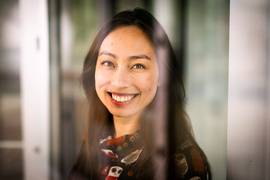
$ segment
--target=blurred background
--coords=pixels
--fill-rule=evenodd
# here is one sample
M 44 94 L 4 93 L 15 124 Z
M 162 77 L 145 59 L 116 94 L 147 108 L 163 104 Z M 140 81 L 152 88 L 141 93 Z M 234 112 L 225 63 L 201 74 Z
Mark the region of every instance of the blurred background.
M 269 167 L 269 129 L 269 101 L 270 67 L 268 57 L 268 39 L 269 29 L 268 25 L 269 15 L 268 0 L 262 0 L 256 3 L 252 1 L 245 2 L 238 0 L 231 2 L 227 0 L 207 0 L 203 1 L 191 0 L 135 0 L 131 1 L 123 0 L 0 0 L 0 179 L 12 180 L 19 179 L 66 179 L 70 169 L 79 151 L 82 138 L 84 123 L 84 112 L 83 105 L 85 97 L 79 82 L 84 58 L 96 34 L 100 28 L 111 16 L 120 11 L 137 7 L 142 7 L 152 13 L 162 25 L 167 33 L 178 58 L 183 60 L 183 69 L 187 94 L 186 109 L 191 120 L 197 141 L 208 157 L 214 174 L 214 180 L 235 179 L 259 177 L 266 180 L 269 176 L 266 168 Z M 250 23 L 244 23 L 249 18 L 248 13 L 256 13 L 256 18 L 251 19 Z M 255 34 L 261 34 L 256 38 L 248 38 Z M 253 132 L 249 129 L 255 126 L 258 128 Z M 260 153 L 260 160 L 253 154 Z M 255 143 L 256 148 L 250 147 L 257 141 L 262 143 Z M 252 108 L 255 100 L 258 106 Z M 249 153 L 244 153 L 246 149 L 251 149 Z M 251 136 L 260 132 L 258 137 Z M 253 57 L 254 48 L 258 47 Z M 255 73 L 251 70 L 256 66 Z M 250 108 L 254 111 L 244 111 Z M 256 122 L 251 118 L 256 116 Z M 250 101 L 242 101 L 250 98 L 251 93 Z

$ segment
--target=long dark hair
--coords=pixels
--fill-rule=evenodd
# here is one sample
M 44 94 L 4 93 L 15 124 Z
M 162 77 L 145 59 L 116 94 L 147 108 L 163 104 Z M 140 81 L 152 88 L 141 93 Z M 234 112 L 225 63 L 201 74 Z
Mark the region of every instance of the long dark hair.
M 87 99 L 89 107 L 88 122 L 86 129 L 85 138 L 79 155 L 72 171 L 85 177 L 92 179 L 96 179 L 101 168 L 100 163 L 101 154 L 100 153 L 98 141 L 101 135 L 100 132 L 113 131 L 113 126 L 112 115 L 102 103 L 98 97 L 95 88 L 95 71 L 98 54 L 101 45 L 106 36 L 117 28 L 131 26 L 136 26 L 142 30 L 153 44 L 158 63 L 160 75 L 160 85 L 153 100 L 145 109 L 141 114 L 140 119 L 140 133 L 144 146 L 141 154 L 134 167 L 140 172 L 144 172 L 141 177 L 144 179 L 153 179 L 156 177 L 167 179 L 174 179 L 174 166 L 171 158 L 183 142 L 188 138 L 197 146 L 188 117 L 183 107 L 185 100 L 185 91 L 182 77 L 180 64 L 176 58 L 169 40 L 164 30 L 155 18 L 148 12 L 139 8 L 137 8 L 132 11 L 128 10 L 119 13 L 110 19 L 101 29 L 96 36 L 85 59 L 82 73 L 81 80 Z M 208 173 L 211 177 L 210 169 Z

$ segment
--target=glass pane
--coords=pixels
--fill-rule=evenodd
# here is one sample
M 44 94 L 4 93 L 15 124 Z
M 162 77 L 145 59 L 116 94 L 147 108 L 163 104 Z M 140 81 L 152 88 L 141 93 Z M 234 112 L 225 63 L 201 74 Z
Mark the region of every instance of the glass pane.
M 62 166 L 64 178 L 65 180 L 73 164 L 77 154 L 81 146 L 82 136 L 83 132 L 81 127 L 83 123 L 80 116 L 82 104 L 85 98 L 84 94 L 80 86 L 80 81 L 79 79 L 81 74 L 84 58 L 98 28 L 97 5 L 97 1 L 81 0 L 83 1 L 70 0 L 62 3 L 61 12 L 61 68 L 60 66 L 61 74 L 61 105 L 62 121 L 61 119 L 62 130 L 61 134 L 62 140 L 62 152 L 63 162 Z
M 96 34 L 106 18 L 124 9 L 132 9 L 138 6 L 145 8 L 153 14 L 163 26 L 171 41 L 177 57 L 184 58 L 184 63 L 185 79 L 187 94 L 187 111 L 193 125 L 195 134 L 199 144 L 209 158 L 214 174 L 217 179 L 226 179 L 226 143 L 227 131 L 226 127 L 227 121 L 227 100 L 228 78 L 228 50 L 229 2 L 224 0 L 214 1 L 170 1 L 170 3 L 161 1 L 143 1 L 139 0 L 130 2 L 122 0 L 112 1 L 107 1 L 110 5 L 103 3 L 106 1 L 89 1 L 85 0 L 81 1 L 69 0 L 62 4 L 61 21 L 61 65 L 62 77 L 61 82 L 62 94 L 62 127 L 64 167 L 66 174 L 71 166 L 75 157 L 80 148 L 83 133 L 82 128 L 83 123 L 78 116 L 84 99 L 84 95 L 79 83 L 79 77 L 82 71 L 82 67 L 85 55 Z
M 210 0 L 204 1 L 199 1 L 193 0 L 188 2 L 187 45 L 186 76 L 187 100 L 187 110 L 193 125 L 195 136 L 202 149 L 203 149 L 208 157 L 213 170 L 215 179 L 226 179 L 227 140 L 227 116 L 228 94 L 228 67 L 229 37 L 229 1 L 223 0 L 214 1 Z
M 22 149 L 2 149 L 1 147 L 0 152 L 0 179 L 5 180 L 19 180 L 23 179 L 23 161 L 22 159 L 23 153 Z
M 9 1 L 0 1 L 0 140 L 21 140 L 21 127 L 20 104 L 20 91 L 19 68 L 19 26 L 18 5 L 18 1 L 14 0 Z
M 20 74 L 19 67 L 20 66 L 19 59 L 19 21 L 18 0 L 11 0 L 7 1 L 1 0 L 0 3 L 0 141 L 1 145 L 0 150 L 0 179 L 11 180 L 16 180 L 23 179 L 23 161 L 22 159 L 23 155 L 22 149 L 18 148 L 10 148 L 15 144 L 21 144 L 17 142 L 22 140 L 21 123 L 20 81 L 19 74 Z M 11 141 L 15 141 L 14 143 Z

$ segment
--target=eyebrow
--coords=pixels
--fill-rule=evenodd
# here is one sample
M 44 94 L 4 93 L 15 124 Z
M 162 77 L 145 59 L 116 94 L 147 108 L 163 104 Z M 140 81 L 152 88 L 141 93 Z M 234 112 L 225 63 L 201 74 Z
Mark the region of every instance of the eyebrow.
M 114 58 L 116 58 L 116 55 L 113 54 L 108 52 L 102 52 L 98 55 L 105 55 L 110 56 Z
M 137 55 L 129 57 L 129 60 L 144 59 L 151 60 L 151 58 L 146 55 Z M 102 52 L 98 55 L 105 55 L 110 56 L 116 59 L 116 55 L 113 54 L 105 51 Z
M 146 59 L 151 60 L 151 58 L 145 55 L 139 55 L 137 56 L 132 56 L 128 59 L 131 60 L 142 59 Z

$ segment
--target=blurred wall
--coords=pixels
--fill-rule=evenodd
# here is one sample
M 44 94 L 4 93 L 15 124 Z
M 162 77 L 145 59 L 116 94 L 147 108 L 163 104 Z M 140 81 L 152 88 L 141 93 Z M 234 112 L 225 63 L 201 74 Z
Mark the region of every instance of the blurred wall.
M 20 76 L 21 82 L 20 86 L 21 90 L 22 125 L 23 139 L 23 157 L 24 179 L 30 180 L 34 179 L 45 180 L 49 179 L 50 175 L 50 167 L 49 160 L 50 154 L 49 150 L 50 146 L 50 105 L 49 107 L 50 98 L 49 63 L 50 65 L 49 56 L 49 44 L 48 21 L 48 15 L 47 0 L 19 0 L 20 40 Z
M 257 179 L 266 180 L 270 179 L 270 89 L 270 66 L 269 55 L 270 40 L 269 42 L 270 27 L 269 0 L 250 1 L 242 0 L 233 0 L 230 5 L 230 54 L 229 95 L 228 128 L 228 151 L 227 158 L 228 162 L 227 169 L 228 179 Z

